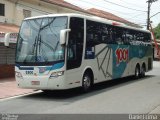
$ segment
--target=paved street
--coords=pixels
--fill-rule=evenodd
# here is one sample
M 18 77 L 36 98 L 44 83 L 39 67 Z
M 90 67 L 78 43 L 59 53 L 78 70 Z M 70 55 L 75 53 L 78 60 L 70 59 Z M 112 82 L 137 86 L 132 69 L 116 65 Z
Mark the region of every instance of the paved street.
M 97 113 L 95 114 L 102 113 L 156 113 L 160 113 L 160 76 L 159 72 L 160 68 L 160 62 L 154 62 L 154 70 L 148 73 L 147 73 L 146 77 L 141 79 L 135 80 L 131 77 L 123 79 L 119 79 L 95 85 L 94 90 L 89 93 L 83 94 L 77 89 L 65 91 L 55 91 L 47 95 L 40 91 L 35 91 L 32 93 L 14 98 L 0 99 L 0 113 L 56 113 Z

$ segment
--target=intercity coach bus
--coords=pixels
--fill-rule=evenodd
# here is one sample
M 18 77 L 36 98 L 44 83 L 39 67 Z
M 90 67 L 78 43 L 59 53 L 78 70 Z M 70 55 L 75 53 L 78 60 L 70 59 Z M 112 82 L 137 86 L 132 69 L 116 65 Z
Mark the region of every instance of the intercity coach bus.
M 98 83 L 103 81 L 112 80 L 119 78 L 130 76 L 135 76 L 136 78 L 145 76 L 145 72 L 152 70 L 153 66 L 153 50 L 151 42 L 151 35 L 149 31 L 127 26 L 122 23 L 112 21 L 101 18 L 77 14 L 52 14 L 50 15 L 45 15 L 37 17 L 33 17 L 24 19 L 21 26 L 18 37 L 16 50 L 16 54 L 15 75 L 18 86 L 22 88 L 26 88 L 37 89 L 46 91 L 49 90 L 53 90 L 68 89 L 77 87 L 81 87 L 85 91 L 89 91 L 93 84 Z

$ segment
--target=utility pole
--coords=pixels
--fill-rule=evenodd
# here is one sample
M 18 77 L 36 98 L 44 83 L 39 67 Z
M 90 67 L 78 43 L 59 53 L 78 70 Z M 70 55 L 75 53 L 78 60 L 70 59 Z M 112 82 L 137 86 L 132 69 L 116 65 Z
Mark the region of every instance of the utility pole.
M 148 3 L 148 7 L 147 18 L 147 30 L 149 30 L 150 20 L 150 11 L 151 5 L 152 3 L 158 1 L 156 0 L 148 0 L 147 3 Z

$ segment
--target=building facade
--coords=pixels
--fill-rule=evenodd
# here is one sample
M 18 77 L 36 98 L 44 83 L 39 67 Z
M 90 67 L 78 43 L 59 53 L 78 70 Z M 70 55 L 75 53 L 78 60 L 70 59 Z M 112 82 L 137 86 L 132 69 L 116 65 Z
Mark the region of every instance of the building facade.
M 0 22 L 3 23 L 7 23 L 14 24 L 20 26 L 23 19 L 27 17 L 36 16 L 47 14 L 64 13 L 75 13 L 90 14 L 90 13 L 80 8 L 70 4 L 62 0 L 0 0 L 1 11 L 0 18 Z
M 88 12 L 80 8 L 70 4 L 62 0 L 0 0 L 0 78 L 5 77 L 13 76 L 14 74 L 15 53 L 16 42 L 11 43 L 9 48 L 4 47 L 4 37 L 6 33 L 11 32 L 13 33 L 11 37 L 11 38 L 16 37 L 16 32 L 17 34 L 19 30 L 19 26 L 20 26 L 23 19 L 29 17 L 43 15 L 47 14 L 64 13 L 76 13 L 89 14 Z

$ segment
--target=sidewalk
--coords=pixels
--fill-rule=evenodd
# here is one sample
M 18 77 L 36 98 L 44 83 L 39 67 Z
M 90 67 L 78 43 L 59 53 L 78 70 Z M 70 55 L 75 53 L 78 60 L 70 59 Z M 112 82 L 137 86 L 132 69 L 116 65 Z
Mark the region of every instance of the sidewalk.
M 2 99 L 15 96 L 21 95 L 29 93 L 31 93 L 34 91 L 30 89 L 24 89 L 18 88 L 16 82 L 14 78 L 3 78 L 5 79 L 1 79 L 0 82 L 0 99 Z
M 153 64 L 153 70 L 155 68 L 159 68 L 160 66 L 160 61 L 154 61 Z

